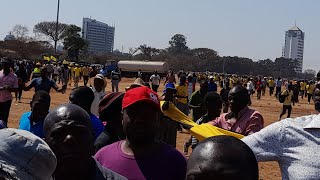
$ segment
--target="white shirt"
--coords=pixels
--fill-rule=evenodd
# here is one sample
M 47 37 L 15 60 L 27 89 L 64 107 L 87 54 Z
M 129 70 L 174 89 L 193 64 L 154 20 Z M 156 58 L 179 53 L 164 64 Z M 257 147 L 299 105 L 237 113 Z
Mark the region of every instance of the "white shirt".
M 159 75 L 157 75 L 153 74 L 150 78 L 150 79 L 152 83 L 152 85 L 159 85 L 160 83 L 160 79 L 161 79 Z
M 99 104 L 101 100 L 105 95 L 105 91 L 103 89 L 101 92 L 97 92 L 93 86 L 92 88 L 91 88 L 94 93 L 94 100 L 91 106 L 91 113 L 99 117 Z
M 298 180 L 302 179 L 311 180 L 320 180 L 320 155 L 319 151 L 320 147 L 320 115 L 311 115 L 290 119 L 286 119 L 272 124 L 257 132 L 242 139 L 253 151 L 258 161 L 278 161 L 282 175 L 282 179 L 287 180 L 287 179 Z
M 249 81 L 247 84 L 247 90 L 250 91 L 255 89 L 252 81 Z

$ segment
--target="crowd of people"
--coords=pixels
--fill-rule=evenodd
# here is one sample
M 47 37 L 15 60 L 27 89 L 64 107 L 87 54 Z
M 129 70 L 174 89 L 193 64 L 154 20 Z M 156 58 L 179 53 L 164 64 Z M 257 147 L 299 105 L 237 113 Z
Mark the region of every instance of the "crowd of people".
M 54 179 L 58 180 L 71 179 L 96 180 L 105 179 L 170 179 L 174 180 L 215 179 L 238 179 L 255 180 L 259 179 L 258 161 L 275 161 L 279 163 L 283 179 L 319 179 L 320 157 L 317 152 L 319 145 L 320 114 L 316 114 L 290 119 L 292 105 L 299 102 L 299 98 L 308 97 L 308 104 L 313 99 L 316 110 L 320 111 L 320 90 L 319 86 L 320 72 L 317 80 L 294 80 L 290 81 L 271 77 L 226 75 L 205 73 L 189 73 L 181 71 L 176 74 L 170 69 L 164 81 L 164 91 L 159 93 L 158 89 L 161 84 L 161 77 L 156 71 L 147 79 L 141 79 L 143 72 L 139 71 L 136 80 L 121 93 L 118 88 L 122 73 L 117 69 L 110 74 L 112 93 L 105 92 L 107 85 L 105 74 L 87 66 L 64 63 L 60 66 L 49 63 L 45 65 L 37 64 L 28 71 L 29 63 L 19 62 L 15 65 L 11 59 L 1 58 L 0 82 L 0 179 Z M 179 123 L 162 113 L 170 101 L 185 115 L 190 116 L 198 124 L 207 124 L 246 136 L 241 139 L 225 135 L 210 137 L 201 142 L 193 135 L 185 142 L 183 154 L 176 150 L 177 132 L 183 129 L 191 129 L 187 125 Z M 263 100 L 269 89 L 269 96 L 273 96 L 284 106 L 279 121 L 265 127 L 263 115 L 251 107 L 253 94 L 257 93 L 257 100 Z M 16 100 L 21 101 L 22 92 L 33 88 L 35 92 L 30 103 L 30 109 L 21 116 L 18 129 L 7 128 L 9 114 L 15 111 L 10 109 L 13 98 L 11 93 L 16 92 Z M 75 82 L 66 104 L 50 109 L 51 101 L 50 92 L 52 88 L 58 92 L 65 93 L 70 82 Z M 192 149 L 190 157 L 186 159 L 190 145 Z M 287 119 L 280 119 L 288 110 Z M 83 86 L 79 84 L 81 78 L 84 82 Z M 61 89 L 56 85 L 62 83 Z M 201 88 L 196 88 L 197 82 Z M 165 106 L 160 106 L 162 100 Z

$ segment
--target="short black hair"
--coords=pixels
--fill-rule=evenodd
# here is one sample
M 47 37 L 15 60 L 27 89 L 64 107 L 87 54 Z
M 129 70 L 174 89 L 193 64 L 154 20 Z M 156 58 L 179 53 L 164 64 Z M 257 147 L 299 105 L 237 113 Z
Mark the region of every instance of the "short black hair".
M 84 86 L 79 86 L 81 87 L 74 88 L 70 94 L 73 94 L 77 99 L 74 100 L 78 103 L 77 105 L 81 106 L 79 107 L 86 106 L 91 106 L 94 100 L 94 94 L 91 88 Z
M 38 91 L 33 95 L 32 102 L 38 101 L 43 102 L 50 105 L 51 101 L 51 97 L 50 97 L 49 93 L 43 90 L 40 90 Z
M 214 92 L 209 92 L 205 95 L 204 99 L 205 103 L 216 103 L 217 105 L 221 105 L 222 107 L 222 101 L 221 97 L 218 93 Z

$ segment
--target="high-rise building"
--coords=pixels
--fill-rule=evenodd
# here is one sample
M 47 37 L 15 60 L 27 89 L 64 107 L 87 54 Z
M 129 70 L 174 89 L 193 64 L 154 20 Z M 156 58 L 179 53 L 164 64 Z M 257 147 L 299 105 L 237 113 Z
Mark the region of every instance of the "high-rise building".
M 90 53 L 108 53 L 113 52 L 114 45 L 114 41 L 115 27 L 109 26 L 108 24 L 100 22 L 94 19 L 88 18 L 83 18 L 83 23 L 82 34 L 83 38 L 89 42 L 88 51 Z
M 297 66 L 295 70 L 299 73 L 302 73 L 303 63 L 304 42 L 305 33 L 303 32 L 295 25 L 295 26 L 288 30 L 285 35 L 285 44 L 283 50 L 282 57 L 289 59 L 292 59 L 297 60 Z

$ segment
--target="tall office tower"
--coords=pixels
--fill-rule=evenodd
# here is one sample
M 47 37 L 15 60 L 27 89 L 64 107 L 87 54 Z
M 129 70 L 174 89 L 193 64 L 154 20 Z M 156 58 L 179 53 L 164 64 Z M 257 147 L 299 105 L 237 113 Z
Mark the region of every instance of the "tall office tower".
M 113 52 L 114 45 L 114 41 L 115 27 L 109 26 L 108 24 L 100 22 L 94 19 L 88 18 L 83 18 L 83 20 L 82 37 L 89 42 L 88 51 L 90 53 L 108 53 Z
M 293 59 L 298 61 L 297 65 L 296 72 L 301 73 L 302 73 L 303 63 L 303 59 L 304 43 L 304 39 L 305 33 L 303 32 L 295 25 L 295 26 L 288 30 L 285 34 L 285 44 L 283 50 L 282 57 L 289 59 Z

